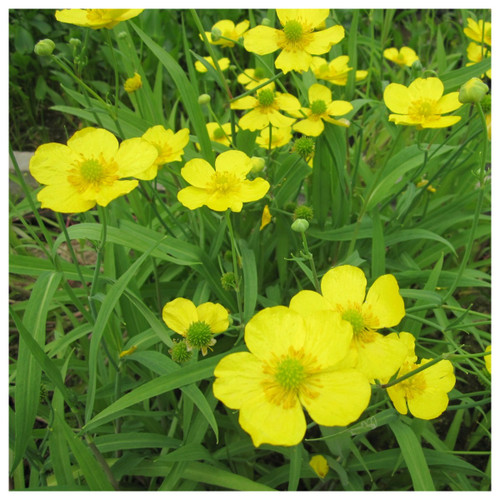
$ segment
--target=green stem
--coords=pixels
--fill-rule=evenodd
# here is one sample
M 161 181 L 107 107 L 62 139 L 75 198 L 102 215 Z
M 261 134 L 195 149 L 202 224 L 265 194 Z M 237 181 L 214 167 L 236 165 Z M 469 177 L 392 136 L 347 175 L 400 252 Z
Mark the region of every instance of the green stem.
M 241 282 L 239 273 L 238 258 L 241 257 L 237 247 L 232 224 L 231 219 L 231 212 L 229 209 L 225 211 L 225 217 L 230 239 L 231 244 L 231 248 L 233 267 L 233 271 L 235 279 L 235 288 L 237 299 L 238 310 L 240 319 L 240 324 L 243 325 L 243 313 L 241 291 Z
M 255 87 L 231 99 L 230 100 L 231 103 L 237 100 L 247 96 L 253 94 L 260 89 L 265 86 L 281 77 L 284 73 L 281 71 L 269 79 Z
M 94 321 L 97 317 L 97 313 L 94 301 L 95 299 L 95 294 L 98 288 L 98 285 L 100 273 L 100 269 L 107 237 L 107 213 L 105 208 L 99 207 L 99 214 L 102 226 L 101 230 L 101 234 L 100 243 L 97 249 L 97 254 L 96 261 L 93 278 L 89 295 L 89 298 L 88 298 L 91 311 Z
M 305 253 L 309 261 L 311 269 L 313 276 L 313 283 L 315 288 L 318 293 L 321 293 L 321 289 L 315 265 L 313 256 L 309 249 L 305 232 L 301 232 L 302 241 Z

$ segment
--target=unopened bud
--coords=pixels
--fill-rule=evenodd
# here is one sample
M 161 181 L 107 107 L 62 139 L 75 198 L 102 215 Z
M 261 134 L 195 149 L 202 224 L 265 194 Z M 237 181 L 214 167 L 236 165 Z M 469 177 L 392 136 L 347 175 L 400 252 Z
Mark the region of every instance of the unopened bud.
M 462 86 L 459 91 L 459 96 L 458 98 L 461 103 L 476 103 L 481 102 L 488 92 L 489 91 L 489 87 L 477 77 L 472 78 L 464 84 Z
M 252 167 L 251 172 L 255 174 L 256 174 L 263 170 L 263 169 L 265 165 L 265 161 L 263 158 L 254 156 L 252 158 L 251 156 Z
M 201 94 L 198 98 L 198 103 L 201 105 L 206 105 L 210 103 L 211 99 L 210 95 L 206 94 Z
M 34 50 L 35 54 L 42 57 L 46 56 L 50 56 L 55 48 L 55 43 L 50 39 L 44 39 L 42 40 L 41 40 L 35 45 Z
M 271 26 L 271 20 L 266 17 L 264 17 L 261 22 L 262 25 L 265 26 Z
M 294 221 L 291 226 L 291 229 L 296 232 L 302 233 L 306 232 L 309 227 L 309 223 L 306 219 L 299 218 Z
M 215 42 L 219 41 L 222 34 L 221 30 L 219 28 L 215 27 L 213 27 L 211 31 L 211 38 L 213 42 Z
M 78 48 L 81 44 L 82 43 L 80 39 L 75 38 L 71 38 L 69 41 L 69 44 L 76 48 L 77 46 Z

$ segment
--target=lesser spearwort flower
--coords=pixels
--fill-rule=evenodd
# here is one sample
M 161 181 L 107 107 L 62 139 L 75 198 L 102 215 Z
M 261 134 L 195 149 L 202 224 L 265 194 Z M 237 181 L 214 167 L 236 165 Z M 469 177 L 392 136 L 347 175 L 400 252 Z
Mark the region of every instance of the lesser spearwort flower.
M 408 47 L 402 47 L 398 50 L 397 48 L 391 47 L 392 48 L 385 49 L 383 54 L 385 58 L 401 66 L 412 66 L 414 62 L 420 60 L 416 53 L 412 48 Z
M 84 27 L 95 29 L 105 28 L 110 29 L 117 25 L 118 23 L 135 17 L 141 13 L 144 9 L 66 9 L 64 10 L 56 11 L 55 16 L 58 21 L 65 23 L 73 24 Z
M 274 445 L 291 446 L 300 442 L 305 435 L 306 423 L 303 406 L 317 424 L 329 426 L 344 426 L 358 419 L 368 404 L 370 397 L 370 386 L 367 378 L 358 371 L 348 367 L 338 367 L 346 355 L 352 336 L 352 330 L 339 314 L 332 311 L 323 311 L 313 315 L 303 316 L 283 306 L 277 306 L 259 311 L 246 325 L 244 337 L 249 352 L 240 352 L 229 354 L 220 361 L 214 371 L 216 379 L 213 386 L 215 396 L 230 408 L 239 410 L 239 422 L 243 429 L 250 434 L 255 446 L 267 443 Z
M 349 348 L 350 362 L 371 380 L 392 376 L 401 365 L 406 353 L 406 348 L 397 340 L 381 334 L 376 330 L 396 326 L 405 315 L 404 303 L 395 277 L 389 274 L 378 277 L 366 293 L 367 280 L 362 270 L 350 265 L 334 267 L 324 275 L 321 281 L 321 294 L 314 291 L 306 290 L 300 291 L 291 299 L 290 308 L 304 314 L 316 314 L 316 311 L 327 310 L 337 311 L 350 325 L 353 335 Z
M 265 196 L 270 187 L 267 181 L 259 177 L 250 181 L 246 177 L 251 170 L 253 165 L 252 161 L 245 153 L 235 150 L 231 150 L 222 153 L 216 158 L 215 169 L 205 160 L 196 158 L 187 162 L 181 171 L 182 177 L 191 185 L 179 191 L 178 196 L 179 201 L 188 208 L 193 210 L 204 205 L 215 211 L 223 211 L 230 209 L 235 212 L 241 211 L 243 203 L 258 200 Z
M 124 84 L 124 90 L 128 93 L 132 93 L 136 91 L 142 87 L 142 80 L 140 75 L 136 72 L 133 77 L 127 79 Z
M 462 105 L 458 99 L 458 92 L 453 92 L 443 95 L 444 86 L 440 79 L 433 77 L 429 78 L 417 78 L 407 87 L 401 84 L 392 83 L 387 86 L 384 92 L 384 99 L 386 106 L 394 113 L 389 115 L 389 120 L 399 125 L 415 126 L 420 129 L 429 128 L 442 128 L 452 126 L 462 118 L 458 116 L 441 116 L 458 109 Z
M 349 126 L 349 120 L 333 118 L 348 114 L 354 108 L 349 102 L 341 100 L 332 101 L 332 97 L 331 90 L 327 87 L 317 83 L 310 86 L 308 92 L 309 104 L 309 108 L 301 108 L 301 113 L 307 117 L 295 123 L 292 128 L 296 131 L 308 136 L 317 137 L 324 131 L 324 121 L 345 127 Z M 301 115 L 294 113 L 297 117 Z
M 281 50 L 275 61 L 275 67 L 286 73 L 293 70 L 300 72 L 307 71 L 311 64 L 312 56 L 327 53 L 331 47 L 339 42 L 344 38 L 345 32 L 343 26 L 337 25 L 318 31 L 314 30 L 322 26 L 329 14 L 329 9 L 277 9 L 276 13 L 282 26 L 281 30 L 261 25 L 251 29 L 244 34 L 244 46 L 246 50 L 260 55 L 264 55 Z
M 471 18 L 467 18 L 467 25 L 463 30 L 465 35 L 472 40 L 480 43 L 484 43 L 491 46 L 491 22 L 485 22 L 482 20 L 476 21 Z
M 191 350 L 196 349 L 201 350 L 202 354 L 206 355 L 208 349 L 216 343 L 214 335 L 219 334 L 227 330 L 229 326 L 229 312 L 220 304 L 209 302 L 196 306 L 191 300 L 180 297 L 166 303 L 162 311 L 162 318 L 168 327 L 185 338 L 187 350 Z
M 238 83 L 242 84 L 247 90 L 250 90 L 265 82 L 268 78 L 266 76 L 265 70 L 260 67 L 256 67 L 255 69 L 251 68 L 246 69 L 238 75 L 237 79 Z
M 181 160 L 184 153 L 184 149 L 187 145 L 189 141 L 189 129 L 186 128 L 182 129 L 175 133 L 170 129 L 166 129 L 161 125 L 157 125 L 150 128 L 143 134 L 142 138 L 154 146 L 157 150 L 158 156 L 155 162 L 156 167 L 160 167 L 165 164 Z M 153 177 L 157 174 L 155 173 Z
M 315 455 L 310 458 L 309 464 L 310 466 L 320 478 L 325 478 L 329 470 L 329 466 L 326 459 L 323 455 Z
M 49 208 L 57 212 L 84 212 L 98 205 L 105 206 L 112 200 L 133 190 L 139 184 L 137 179 L 150 180 L 156 175 L 155 161 L 158 155 L 156 148 L 140 137 L 125 140 L 120 144 L 113 134 L 103 129 L 88 127 L 77 132 L 67 141 L 67 145 L 52 143 L 41 145 L 36 151 L 30 162 L 30 172 L 39 183 L 47 185 L 38 193 L 37 198 L 41 203 L 43 208 Z
M 446 410 L 449 401 L 448 394 L 453 388 L 455 384 L 455 377 L 452 363 L 448 360 L 442 360 L 400 382 L 386 389 L 397 411 L 405 416 L 409 410 L 414 417 L 426 420 L 435 419 Z M 393 333 L 387 337 L 398 338 L 407 346 L 407 356 L 397 374 L 398 379 L 410 372 L 424 366 L 433 359 L 423 359 L 418 364 L 415 352 L 415 340 L 412 334 L 404 331 L 399 334 Z
M 270 132 L 268 127 L 261 130 L 260 134 L 256 139 L 256 143 L 260 146 L 266 149 L 273 149 L 287 145 L 292 139 L 292 131 L 291 127 L 286 127 L 282 128 L 272 127 Z
M 224 47 L 234 47 L 235 44 L 243 34 L 247 31 L 250 24 L 248 20 L 245 20 L 237 24 L 230 20 L 221 20 L 214 24 L 211 32 L 204 32 L 210 44 L 217 45 Z M 214 40 L 212 35 L 215 31 L 220 32 L 218 39 Z
M 226 71 L 230 64 L 230 61 L 226 56 L 217 60 L 221 71 Z M 202 73 L 206 73 L 208 71 L 207 67 L 200 61 L 198 59 L 195 63 L 195 67 L 198 72 Z M 215 64 L 212 57 L 208 56 L 203 58 L 206 62 L 214 68 L 216 68 Z
M 323 57 L 312 57 L 311 69 L 317 79 L 325 80 L 335 85 L 342 86 L 346 86 L 349 74 L 353 68 L 348 66 L 349 62 L 349 56 L 339 56 L 328 63 Z M 357 70 L 355 74 L 355 81 L 360 81 L 367 77 L 369 71 L 363 70 Z

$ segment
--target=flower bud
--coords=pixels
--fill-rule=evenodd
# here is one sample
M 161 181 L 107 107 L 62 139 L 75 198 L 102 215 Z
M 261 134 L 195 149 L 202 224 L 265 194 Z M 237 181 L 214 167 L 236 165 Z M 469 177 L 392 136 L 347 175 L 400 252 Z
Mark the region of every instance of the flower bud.
M 55 43 L 50 39 L 44 39 L 42 40 L 41 40 L 35 45 L 34 50 L 35 54 L 42 57 L 46 56 L 50 56 L 55 48 Z
M 221 284 L 224 290 L 228 291 L 233 290 L 236 288 L 236 283 L 235 276 L 233 272 L 225 272 L 221 277 Z
M 76 38 L 72 38 L 69 40 L 69 44 L 74 47 L 79 47 L 81 44 L 82 43 L 80 39 Z
M 141 77 L 138 73 L 134 73 L 133 77 L 127 79 L 124 84 L 124 90 L 128 93 L 132 93 L 136 91 L 142 87 L 142 81 Z
M 201 105 L 207 105 L 210 103 L 211 99 L 210 95 L 206 94 L 201 94 L 198 98 L 198 103 Z
M 211 36 L 212 42 L 216 42 L 219 41 L 222 34 L 221 30 L 219 28 L 215 27 L 213 27 L 211 31 Z
M 320 478 L 324 478 L 327 475 L 329 468 L 327 461 L 324 456 L 320 455 L 316 455 L 311 458 L 309 464 L 310 466 Z
M 255 174 L 256 174 L 263 170 L 263 169 L 265 165 L 265 161 L 263 158 L 254 156 L 252 158 L 251 156 L 252 167 L 251 172 Z
M 294 221 L 291 226 L 291 229 L 296 232 L 303 233 L 309 228 L 309 223 L 306 219 L 299 218 Z
M 266 26 L 271 26 L 271 21 L 266 17 L 264 17 L 261 22 L 261 25 Z
M 459 96 L 458 98 L 461 103 L 476 103 L 481 102 L 488 92 L 489 91 L 489 87 L 477 77 L 472 78 L 464 84 L 462 86 L 459 91 Z
M 120 39 L 125 39 L 127 36 L 127 32 L 123 31 L 120 31 L 117 36 Z

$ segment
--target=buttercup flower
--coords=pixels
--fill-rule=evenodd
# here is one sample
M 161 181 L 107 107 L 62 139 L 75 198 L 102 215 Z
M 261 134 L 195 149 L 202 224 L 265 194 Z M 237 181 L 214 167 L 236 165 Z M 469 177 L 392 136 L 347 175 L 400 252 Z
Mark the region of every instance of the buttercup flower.
M 253 180 L 246 179 L 247 174 L 251 171 L 253 165 L 251 160 L 245 153 L 235 150 L 231 150 L 221 153 L 215 160 L 215 170 L 207 161 L 198 158 L 188 161 L 181 171 L 182 177 L 191 185 L 179 191 L 178 200 L 191 211 L 204 205 L 215 211 L 223 211 L 230 209 L 235 212 L 240 212 L 244 202 L 256 201 L 264 197 L 270 187 L 269 183 L 260 177 Z
M 448 393 L 453 389 L 456 380 L 453 371 L 453 366 L 449 360 L 442 360 L 412 376 L 386 389 L 397 411 L 402 414 L 406 415 L 409 409 L 412 415 L 418 418 L 426 420 L 437 418 L 448 406 Z M 417 358 L 413 351 L 409 349 L 407 358 L 403 363 L 397 375 L 398 378 L 428 363 L 432 359 L 422 359 L 420 363 L 416 363 Z M 401 332 L 399 336 L 413 337 L 410 333 Z M 397 333 L 389 335 L 397 338 Z M 409 346 L 408 340 L 402 340 Z
M 341 116 L 350 112 L 354 108 L 349 102 L 341 100 L 332 101 L 332 97 L 330 89 L 320 84 L 312 84 L 308 91 L 309 108 L 302 108 L 301 112 L 307 116 L 307 118 L 299 121 L 293 125 L 293 130 L 297 131 L 303 134 L 315 137 L 320 135 L 324 129 L 324 121 L 345 127 L 349 126 L 349 122 L 344 119 L 335 119 L 334 116 Z M 296 113 L 295 116 L 301 116 Z
M 263 210 L 261 220 L 261 224 L 259 229 L 261 230 L 271 222 L 271 214 L 268 205 L 266 204 Z
M 226 71 L 230 64 L 230 60 L 226 57 L 217 60 L 218 63 L 221 70 L 222 71 Z M 199 60 L 195 61 L 195 67 L 197 71 L 201 73 L 206 73 L 208 70 Z M 211 56 L 202 58 L 213 67 L 215 68 L 215 64 Z
M 244 72 L 239 74 L 237 78 L 238 83 L 242 84 L 247 90 L 250 90 L 265 82 L 268 78 L 266 77 L 264 69 L 260 67 L 254 69 L 250 68 L 244 70 Z
M 310 466 L 320 478 L 324 478 L 327 475 L 329 468 L 327 461 L 323 455 L 315 455 L 310 459 L 309 464 Z
M 292 139 L 292 134 L 291 127 L 278 128 L 274 127 L 271 128 L 271 137 L 270 139 L 269 126 L 261 131 L 259 136 L 256 139 L 256 143 L 260 146 L 266 149 L 274 149 L 288 144 Z
M 436 77 L 418 78 L 407 87 L 396 83 L 389 84 L 384 91 L 384 100 L 387 107 L 394 113 L 389 115 L 389 120 L 399 125 L 413 125 L 420 129 L 429 128 L 441 128 L 448 127 L 458 122 L 462 118 L 458 116 L 442 116 L 442 115 L 456 110 L 462 105 L 458 99 L 458 92 L 452 92 L 443 96 L 444 88 L 443 83 Z
M 250 23 L 247 19 L 235 25 L 233 21 L 229 20 L 221 20 L 214 24 L 211 31 L 219 30 L 221 38 L 215 41 L 212 38 L 212 32 L 205 32 L 209 43 L 226 47 L 233 47 L 240 37 L 247 31 Z
M 470 66 L 477 63 L 482 62 L 483 58 L 487 58 L 491 57 L 491 52 L 485 47 L 480 45 L 473 42 L 470 42 L 467 48 L 467 57 L 470 62 L 467 63 L 466 66 Z M 491 68 L 486 71 L 486 75 L 491 79 Z
M 138 184 L 137 179 L 150 179 L 154 177 L 153 166 L 158 154 L 154 147 L 141 138 L 126 139 L 120 144 L 113 134 L 103 129 L 88 127 L 77 132 L 67 141 L 67 145 L 52 143 L 41 145 L 36 151 L 30 162 L 30 172 L 39 183 L 47 185 L 36 195 L 42 207 L 65 213 L 88 211 L 97 204 L 105 206 L 112 200 L 133 190 Z M 136 179 L 120 180 L 131 177 Z
M 328 63 L 323 57 L 312 57 L 311 70 L 318 80 L 319 79 L 325 80 L 335 85 L 342 86 L 347 86 L 348 74 L 353 68 L 348 66 L 349 60 L 349 56 L 339 56 Z M 369 71 L 363 70 L 357 70 L 355 76 L 355 80 L 358 81 L 362 80 L 367 77 Z
M 252 110 L 247 113 L 239 120 L 238 125 L 243 129 L 248 129 L 252 131 L 265 129 L 271 123 L 274 127 L 283 128 L 290 127 L 296 118 L 286 117 L 278 111 L 282 110 L 291 113 L 296 113 L 300 108 L 300 103 L 297 98 L 287 93 L 281 93 L 274 91 L 274 82 L 259 90 L 256 97 L 252 96 L 248 96 L 238 99 L 231 103 L 231 109 L 246 110 Z
M 205 356 L 208 349 L 217 342 L 212 336 L 224 332 L 229 326 L 229 316 L 228 312 L 222 305 L 209 302 L 197 306 L 190 300 L 183 298 L 176 298 L 165 305 L 162 311 L 162 318 L 168 327 L 185 338 L 188 350 L 200 349 Z
M 345 35 L 344 27 L 338 25 L 318 31 L 313 31 L 322 26 L 329 13 L 329 9 L 277 9 L 276 12 L 282 26 L 281 30 L 261 25 L 251 29 L 244 34 L 244 46 L 246 50 L 260 55 L 264 55 L 281 50 L 275 62 L 276 67 L 286 73 L 292 70 L 303 72 L 308 70 L 311 64 L 312 56 L 327 53 L 331 47 L 341 41 Z
M 483 42 L 491 46 L 491 23 L 480 20 L 476 22 L 472 18 L 468 18 L 467 21 L 468 25 L 463 30 L 465 35 L 472 40 L 481 43 Z
M 362 269 L 348 265 L 336 267 L 328 271 L 321 280 L 321 294 L 308 290 L 299 291 L 291 300 L 289 308 L 302 314 L 315 315 L 317 311 L 330 310 L 339 312 L 344 320 L 350 323 L 353 333 L 353 337 L 349 347 L 350 362 L 371 380 L 377 379 L 381 380 L 392 375 L 398 370 L 406 355 L 406 348 L 399 340 L 381 334 L 376 330 L 396 326 L 404 316 L 405 312 L 404 304 L 396 279 L 389 274 L 378 277 L 372 285 L 365 297 L 367 281 Z
M 58 21 L 62 22 L 95 29 L 105 28 L 110 29 L 117 25 L 118 23 L 135 17 L 141 13 L 144 9 L 66 9 L 64 10 L 56 11 L 55 16 Z
M 231 133 L 232 135 L 231 127 L 231 123 L 227 123 L 220 125 L 216 122 L 210 122 L 206 124 L 206 126 L 210 140 L 224 145 L 229 147 L 231 144 Z
M 327 426 L 344 426 L 358 419 L 367 406 L 370 398 L 370 386 L 368 380 L 359 372 L 350 368 L 338 368 L 339 364 L 347 353 L 353 330 L 334 311 L 323 311 L 304 317 L 282 305 L 261 310 L 246 325 L 244 338 L 249 352 L 239 352 L 227 355 L 217 365 L 214 372 L 216 379 L 213 386 L 214 395 L 231 409 L 239 409 L 239 422 L 243 429 L 249 433 L 256 447 L 263 443 L 286 446 L 293 446 L 303 439 L 306 429 L 306 421 L 302 406 L 316 423 Z
M 175 133 L 169 129 L 165 129 L 161 124 L 150 128 L 143 134 L 142 138 L 155 147 L 158 153 L 154 168 L 158 168 L 167 163 L 181 160 L 184 153 L 184 149 L 189 141 L 189 129 L 185 128 Z M 156 171 L 155 171 L 151 178 L 156 177 Z
M 393 47 L 391 48 L 385 49 L 383 54 L 385 58 L 401 66 L 406 66 L 411 67 L 415 61 L 419 60 L 419 58 L 413 49 L 406 47 L 402 47 L 398 50 L 399 49 Z
M 124 84 L 124 89 L 127 93 L 131 93 L 134 92 L 142 87 L 142 81 L 141 77 L 138 73 L 134 73 L 133 77 L 127 79 Z

